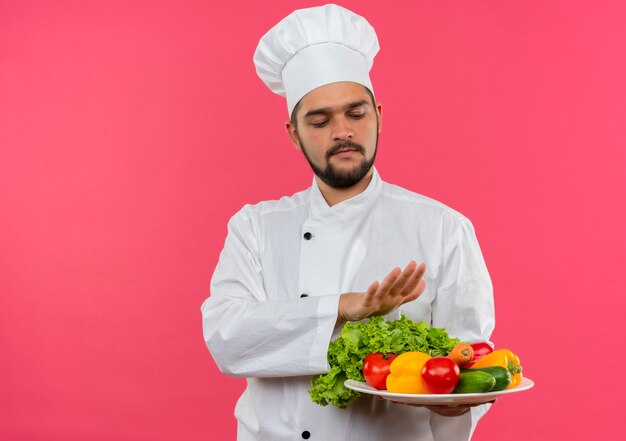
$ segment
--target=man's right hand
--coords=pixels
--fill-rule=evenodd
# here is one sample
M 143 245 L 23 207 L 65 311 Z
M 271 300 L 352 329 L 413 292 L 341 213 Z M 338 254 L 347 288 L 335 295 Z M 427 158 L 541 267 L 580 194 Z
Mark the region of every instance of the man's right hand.
M 403 304 L 417 299 L 425 289 L 426 285 L 423 276 L 427 266 L 423 263 L 418 266 L 415 261 L 411 261 L 404 270 L 395 267 L 385 278 L 382 283 L 374 282 L 366 292 L 356 293 L 345 293 L 340 296 L 338 315 L 338 321 L 358 321 L 368 317 L 388 314 Z

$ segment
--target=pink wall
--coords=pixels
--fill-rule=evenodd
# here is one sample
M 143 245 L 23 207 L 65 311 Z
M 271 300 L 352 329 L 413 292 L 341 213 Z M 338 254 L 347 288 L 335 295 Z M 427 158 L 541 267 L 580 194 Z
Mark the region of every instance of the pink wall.
M 199 307 L 208 294 L 209 280 L 225 237 L 227 220 L 243 204 L 290 194 L 309 185 L 312 172 L 284 136 L 285 102 L 271 94 L 256 76 L 251 59 L 259 36 L 292 9 L 320 3 L 282 0 L 260 7 L 251 1 L 90 1 L 0 1 L 0 440 L 233 440 L 233 407 L 244 383 L 220 375 L 202 341 Z M 378 32 L 382 48 L 371 76 L 386 113 L 377 166 L 384 179 L 443 201 L 473 220 L 494 282 L 497 312 L 496 345 L 517 351 L 537 388 L 499 401 L 477 430 L 475 440 L 621 439 L 626 428 L 623 416 L 624 331 L 626 243 L 626 113 L 624 7 L 621 1 L 448 1 L 386 2 L 350 0 L 342 4 L 368 17 Z

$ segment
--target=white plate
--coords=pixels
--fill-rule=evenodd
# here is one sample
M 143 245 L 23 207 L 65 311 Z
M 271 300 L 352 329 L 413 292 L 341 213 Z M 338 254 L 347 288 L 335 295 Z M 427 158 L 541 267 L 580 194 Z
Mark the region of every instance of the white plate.
M 343 383 L 347 388 L 366 394 L 379 396 L 385 399 L 403 403 L 429 405 L 447 405 L 470 404 L 478 404 L 488 402 L 505 395 L 511 394 L 527 390 L 534 386 L 534 382 L 528 378 L 523 378 L 520 384 L 513 388 L 495 392 L 455 394 L 410 394 L 392 393 L 385 390 L 378 390 L 370 386 L 366 383 L 348 379 Z

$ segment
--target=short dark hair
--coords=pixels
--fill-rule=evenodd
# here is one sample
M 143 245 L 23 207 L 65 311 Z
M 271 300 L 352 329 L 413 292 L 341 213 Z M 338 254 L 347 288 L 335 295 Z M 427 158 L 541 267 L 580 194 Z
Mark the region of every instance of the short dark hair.
M 291 125 L 297 128 L 297 113 L 299 109 L 301 100 L 295 105 L 290 117 L 290 121 Z M 372 92 L 368 87 L 364 86 L 362 87 L 365 89 L 369 96 L 371 100 L 373 107 L 376 107 L 376 102 L 374 96 Z

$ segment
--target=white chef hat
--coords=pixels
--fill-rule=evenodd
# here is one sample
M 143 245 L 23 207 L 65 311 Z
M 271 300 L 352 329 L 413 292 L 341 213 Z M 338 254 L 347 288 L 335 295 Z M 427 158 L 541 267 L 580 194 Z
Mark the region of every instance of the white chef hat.
M 343 81 L 355 82 L 363 85 L 373 92 L 369 72 L 373 64 L 373 59 L 379 49 L 378 39 L 372 26 L 362 17 L 342 7 L 332 4 L 323 6 L 296 10 L 278 23 L 262 37 L 254 55 L 254 61 L 258 75 L 272 91 L 282 96 L 286 96 L 289 116 L 302 97 L 315 88 L 331 83 Z

